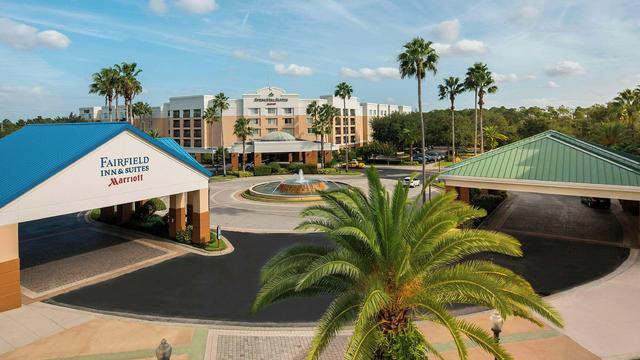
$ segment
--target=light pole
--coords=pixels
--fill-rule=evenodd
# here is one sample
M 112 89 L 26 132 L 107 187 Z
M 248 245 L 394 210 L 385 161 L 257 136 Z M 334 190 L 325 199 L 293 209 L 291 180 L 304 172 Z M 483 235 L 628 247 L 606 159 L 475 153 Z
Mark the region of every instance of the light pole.
M 504 323 L 504 320 L 499 313 L 500 312 L 495 311 L 490 315 L 490 319 L 492 326 L 491 328 L 497 345 L 500 341 L 500 334 L 502 330 L 502 327 Z M 497 360 L 497 357 L 494 357 L 495 360 Z

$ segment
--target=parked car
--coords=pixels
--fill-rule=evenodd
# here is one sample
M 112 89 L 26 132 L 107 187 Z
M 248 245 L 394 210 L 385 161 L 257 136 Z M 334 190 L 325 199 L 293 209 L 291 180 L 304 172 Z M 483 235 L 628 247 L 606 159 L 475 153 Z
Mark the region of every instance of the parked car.
M 611 205 L 611 203 L 610 199 L 605 198 L 589 197 L 581 197 L 581 202 L 591 208 L 597 208 L 610 209 Z
M 248 171 L 252 170 L 254 168 L 254 164 L 253 162 L 249 162 L 245 165 L 245 169 Z
M 436 159 L 433 161 L 439 161 L 445 159 L 445 155 L 441 153 L 433 151 L 429 152 L 428 151 L 427 155 L 433 157 L 431 158 Z
M 413 188 L 419 186 L 420 186 L 421 183 L 419 178 L 412 178 L 408 176 L 403 179 L 403 185 L 406 186 L 410 186 L 408 187 Z

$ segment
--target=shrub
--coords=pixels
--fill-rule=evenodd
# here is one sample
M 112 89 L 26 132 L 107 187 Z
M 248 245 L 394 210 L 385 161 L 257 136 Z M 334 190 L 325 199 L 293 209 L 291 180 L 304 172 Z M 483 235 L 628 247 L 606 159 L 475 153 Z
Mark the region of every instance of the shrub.
M 270 175 L 272 172 L 272 168 L 268 166 L 260 165 L 254 167 L 254 175 L 257 176 L 261 176 Z
M 337 173 L 337 169 L 335 168 L 320 168 L 322 169 L 318 169 L 318 174 L 333 174 Z
M 151 215 L 146 218 L 132 218 L 128 223 L 127 221 L 126 227 L 143 232 L 159 236 L 166 236 L 167 232 L 167 225 L 166 218 L 158 215 Z
M 379 345 L 378 356 L 376 358 L 387 360 L 422 360 L 427 358 L 427 351 L 424 338 L 418 329 L 410 322 L 405 329 L 397 332 L 389 332 L 384 335 Z
M 495 194 L 481 194 L 471 201 L 474 206 L 475 206 L 486 210 L 487 214 L 491 213 L 504 199 L 503 195 Z
M 155 211 L 163 211 L 167 209 L 166 204 L 161 199 L 157 198 L 153 198 L 147 201 L 147 203 L 150 203 L 154 205 Z
M 293 173 L 298 171 L 304 164 L 301 162 L 291 162 L 287 167 L 288 170 Z
M 278 173 L 281 168 L 280 164 L 276 162 L 271 162 L 266 166 L 268 166 L 272 169 L 272 173 Z
M 242 178 L 243 177 L 250 177 L 255 175 L 252 172 L 248 171 L 243 171 L 241 170 L 237 172 L 237 176 Z
M 90 213 L 90 218 L 93 220 L 99 220 L 101 211 L 101 209 L 92 209 Z
M 318 174 L 318 168 L 316 164 L 303 164 L 300 168 L 302 169 L 304 174 Z
M 192 225 L 188 226 L 186 230 L 178 230 L 176 233 L 176 241 L 187 244 L 191 243 L 191 239 L 193 227 L 191 226 Z

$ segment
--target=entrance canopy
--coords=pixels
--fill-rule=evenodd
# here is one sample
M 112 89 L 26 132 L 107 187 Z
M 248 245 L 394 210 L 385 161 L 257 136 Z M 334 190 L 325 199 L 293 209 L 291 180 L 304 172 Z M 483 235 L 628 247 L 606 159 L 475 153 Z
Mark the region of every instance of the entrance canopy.
M 292 135 L 288 133 L 279 131 L 275 131 L 267 134 L 260 139 L 254 139 L 247 142 L 245 146 L 245 153 L 260 153 L 264 154 L 275 153 L 294 153 L 314 151 L 321 151 L 321 143 L 319 142 L 297 139 Z M 231 153 L 242 153 L 243 151 L 241 142 L 237 142 L 232 145 L 231 149 Z M 324 150 L 327 151 L 338 150 L 338 147 L 330 143 L 324 143 Z
M 489 189 L 512 191 L 518 191 L 579 196 L 587 196 L 640 201 L 640 159 L 634 156 L 609 149 L 571 137 L 556 131 L 550 130 L 496 149 L 453 165 L 444 170 L 440 178 L 450 187 Z
M 208 179 L 211 174 L 171 139 L 154 139 L 127 123 L 75 123 L 66 124 L 29 125 L 0 140 L 0 226 L 80 211 L 143 200 L 156 197 L 208 188 Z

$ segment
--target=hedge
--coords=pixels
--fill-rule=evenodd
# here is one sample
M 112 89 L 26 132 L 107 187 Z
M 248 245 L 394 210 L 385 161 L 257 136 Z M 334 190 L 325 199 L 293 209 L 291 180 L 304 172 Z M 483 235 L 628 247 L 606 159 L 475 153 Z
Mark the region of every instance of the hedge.
M 254 175 L 257 176 L 263 176 L 270 175 L 272 172 L 272 168 L 268 166 L 260 165 L 254 167 Z
M 266 166 L 268 166 L 272 169 L 272 173 L 278 173 L 281 168 L 280 164 L 276 162 L 271 162 Z

